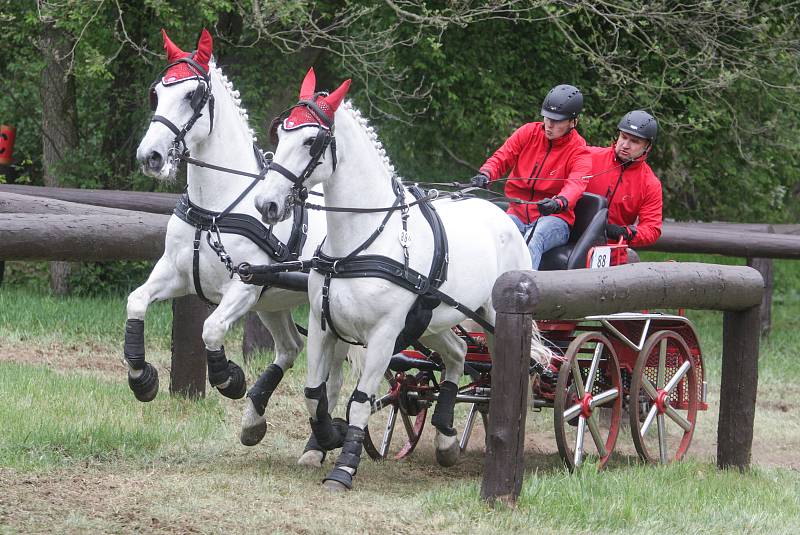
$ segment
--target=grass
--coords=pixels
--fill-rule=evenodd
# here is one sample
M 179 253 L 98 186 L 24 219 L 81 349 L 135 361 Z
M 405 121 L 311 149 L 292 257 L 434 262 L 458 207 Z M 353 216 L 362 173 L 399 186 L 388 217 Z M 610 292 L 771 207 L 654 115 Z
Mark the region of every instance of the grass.
M 0 441 L 0 465 L 21 470 L 52 468 L 82 461 L 117 462 L 123 459 L 135 459 L 139 462 L 152 462 L 172 451 L 186 452 L 195 442 L 206 439 L 219 430 L 224 414 L 216 397 L 193 401 L 163 396 L 145 407 L 131 397 L 126 384 L 83 375 L 64 375 L 42 367 L 1 362 L 0 387 L 4 401 L 0 406 L 0 420 L 3 431 Z
M 517 507 L 488 506 L 478 498 L 482 470 L 481 435 L 475 435 L 463 463 L 449 469 L 436 467 L 429 428 L 414 456 L 403 462 L 374 463 L 363 458 L 353 493 L 331 497 L 318 483 L 334 461 L 329 457 L 321 470 L 302 469 L 294 463 L 307 438 L 308 424 L 302 397 L 305 361 L 302 357 L 284 380 L 268 406 L 268 433 L 261 445 L 245 449 L 236 438 L 242 402 L 224 399 L 212 390 L 204 401 L 187 401 L 167 396 L 171 311 L 167 303 L 152 306 L 145 321 L 148 356 L 161 371 L 162 393 L 148 405 L 136 402 L 127 387 L 119 360 L 125 315 L 125 297 L 55 299 L 43 291 L 10 287 L 0 289 L 0 496 L 0 532 L 236 532 L 265 529 L 274 533 L 415 533 L 426 532 L 459 533 L 635 533 L 661 531 L 688 533 L 795 533 L 800 531 L 800 415 L 798 411 L 800 365 L 795 356 L 800 337 L 800 294 L 786 285 L 788 281 L 800 281 L 795 269 L 776 262 L 776 282 L 784 289 L 774 297 L 773 334 L 762 342 L 754 450 L 755 468 L 744 473 L 717 470 L 713 465 L 721 355 L 721 314 L 707 311 L 688 312 L 700 333 L 710 388 L 710 410 L 700 417 L 690 461 L 664 467 L 641 466 L 628 457 L 618 458 L 611 469 L 599 473 L 589 467 L 572 476 L 561 469 L 552 439 L 552 412 L 528 413 L 528 437 L 535 445 L 526 452 L 527 473 Z M 272 358 L 262 354 L 246 365 L 249 385 Z M 228 356 L 241 364 L 240 330 L 228 334 Z

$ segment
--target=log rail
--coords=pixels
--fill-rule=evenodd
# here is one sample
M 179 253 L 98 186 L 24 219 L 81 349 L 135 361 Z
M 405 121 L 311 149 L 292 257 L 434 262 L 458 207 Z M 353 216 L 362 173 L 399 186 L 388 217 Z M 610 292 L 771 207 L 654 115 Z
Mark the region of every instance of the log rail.
M 750 463 L 757 384 L 757 369 L 760 334 L 759 310 L 764 286 L 762 275 L 750 267 L 692 263 L 640 263 L 603 269 L 548 272 L 518 271 L 506 273 L 497 280 L 493 292 L 493 302 L 497 311 L 495 352 L 492 359 L 492 392 L 502 392 L 503 396 L 494 396 L 490 405 L 487 449 L 481 495 L 487 501 L 501 500 L 514 503 L 521 490 L 524 470 L 523 453 L 531 331 L 533 319 L 577 319 L 588 316 L 655 308 L 681 308 L 723 310 L 723 347 L 717 457 L 718 467 L 746 468 Z

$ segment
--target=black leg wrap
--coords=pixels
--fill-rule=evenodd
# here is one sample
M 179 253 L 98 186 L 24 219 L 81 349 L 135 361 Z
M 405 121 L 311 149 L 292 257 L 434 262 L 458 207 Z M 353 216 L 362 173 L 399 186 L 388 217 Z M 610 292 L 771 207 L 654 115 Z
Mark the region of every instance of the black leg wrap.
M 306 398 L 318 401 L 316 411 L 315 418 L 310 418 L 310 424 L 314 435 L 320 448 L 328 451 L 342 446 L 343 437 L 338 430 L 334 427 L 332 419 L 328 411 L 328 405 L 326 389 L 326 383 L 324 383 L 314 388 L 305 388 L 304 392 Z
M 137 370 L 142 370 L 145 366 L 144 326 L 144 321 L 136 319 L 127 319 L 125 329 L 124 350 L 124 358 L 132 369 Z
M 336 461 L 334 468 L 323 481 L 335 481 L 345 486 L 348 490 L 352 488 L 353 477 L 357 471 L 361 456 L 363 440 L 365 435 L 364 431 L 354 426 L 349 426 L 347 432 L 341 452 Z M 349 471 L 342 469 L 345 467 L 353 469 L 352 476 Z
M 339 438 L 339 444 L 335 447 L 341 447 L 343 441 L 348 429 L 348 424 L 346 420 L 339 418 L 333 418 L 332 424 L 335 431 Z M 328 450 L 319 443 L 313 431 L 307 442 L 303 451 L 304 453 L 310 451 L 321 451 L 323 454 L 323 461 L 325 458 Z
M 219 392 L 226 397 L 233 399 L 240 399 L 246 394 L 246 383 L 244 373 L 242 369 L 232 361 L 227 360 L 223 346 L 219 350 L 207 350 L 208 377 L 211 385 L 218 388 Z M 230 383 L 224 388 L 219 388 L 218 385 L 222 384 L 230 378 Z
M 210 384 L 215 387 L 220 384 L 224 383 L 229 378 L 228 369 L 228 361 L 225 354 L 224 346 L 217 350 L 206 350 L 207 355 L 208 377 Z
M 447 436 L 454 436 L 457 431 L 453 428 L 454 414 L 454 408 L 458 387 L 455 383 L 448 381 L 443 381 L 440 385 L 437 402 L 431 422 L 440 432 Z
M 251 399 L 255 408 L 259 415 L 263 416 L 269 400 L 275 389 L 282 379 L 284 374 L 283 370 L 277 365 L 273 363 L 264 371 L 256 382 L 247 393 L 247 397 Z
M 149 402 L 155 398 L 159 387 L 159 383 L 157 370 L 149 363 L 144 362 L 143 373 L 135 379 L 128 375 L 128 383 L 130 388 L 133 392 L 137 400 L 144 402 Z

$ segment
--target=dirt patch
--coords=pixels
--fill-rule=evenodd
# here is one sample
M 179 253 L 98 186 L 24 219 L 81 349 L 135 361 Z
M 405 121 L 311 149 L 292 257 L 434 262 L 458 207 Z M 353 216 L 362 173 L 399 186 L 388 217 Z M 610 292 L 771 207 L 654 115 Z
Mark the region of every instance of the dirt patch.
M 30 343 L 10 342 L 3 340 L 0 349 L 0 361 L 6 361 L 24 364 L 39 365 L 60 373 L 72 373 L 79 371 L 105 377 L 119 377 L 120 371 L 124 371 L 125 367 L 121 360 L 121 350 L 115 351 L 108 347 L 89 342 L 84 345 L 55 343 L 30 345 Z

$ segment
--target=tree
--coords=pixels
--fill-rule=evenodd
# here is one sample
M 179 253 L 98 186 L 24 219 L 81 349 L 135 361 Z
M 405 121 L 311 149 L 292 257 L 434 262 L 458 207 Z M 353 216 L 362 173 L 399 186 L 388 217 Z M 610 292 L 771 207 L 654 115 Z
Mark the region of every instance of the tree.
M 45 66 L 41 74 L 42 127 L 43 175 L 45 186 L 59 187 L 58 166 L 78 145 L 78 126 L 76 104 L 75 81 L 68 62 L 75 40 L 63 29 L 56 27 L 55 21 L 43 12 L 41 22 L 41 37 L 39 43 L 40 50 L 45 59 Z M 66 262 L 52 262 L 50 266 L 51 287 L 56 295 L 66 295 L 69 291 L 70 264 Z

